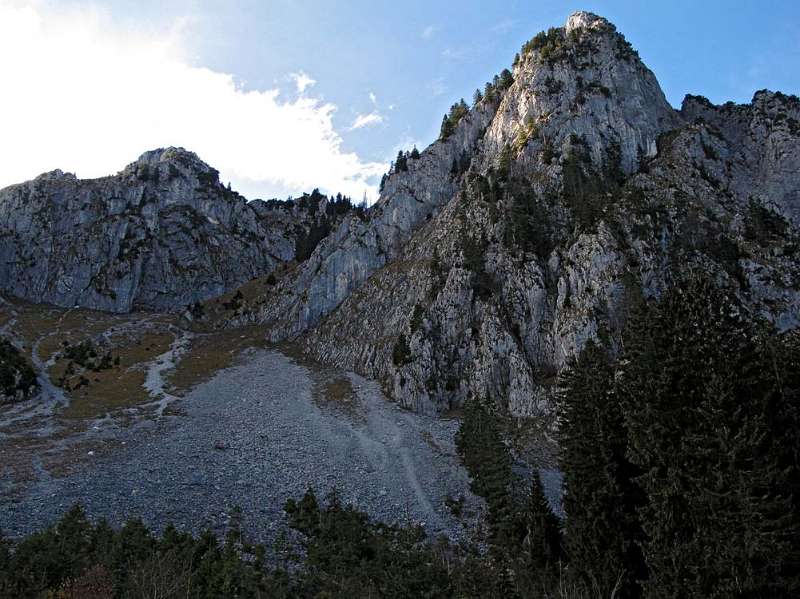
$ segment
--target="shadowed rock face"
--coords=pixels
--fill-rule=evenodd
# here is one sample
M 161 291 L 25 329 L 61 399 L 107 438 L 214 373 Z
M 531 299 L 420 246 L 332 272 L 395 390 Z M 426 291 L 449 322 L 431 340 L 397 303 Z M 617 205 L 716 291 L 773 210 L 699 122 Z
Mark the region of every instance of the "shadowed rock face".
M 222 294 L 294 257 L 296 232 L 306 224 L 302 217 L 282 209 L 267 209 L 262 201 L 250 204 L 220 183 L 217 172 L 192 153 L 176 147 L 148 152 L 115 176 L 85 181 L 59 171 L 44 174 L 34 180 L 0 190 L 0 288 L 21 298 L 69 307 L 74 305 L 118 312 L 140 309 L 169 311 Z
M 660 294 L 680 273 L 697 268 L 733 285 L 747 306 L 782 328 L 796 327 L 800 318 L 798 231 L 800 224 L 800 101 L 767 90 L 756 94 L 751 104 L 715 106 L 703 98 L 688 96 L 679 112 L 667 103 L 655 77 L 612 24 L 601 17 L 583 12 L 527 43 L 513 67 L 513 83 L 470 109 L 446 139 L 439 140 L 387 179 L 380 198 L 366 218 L 346 217 L 310 256 L 222 324 L 265 323 L 273 340 L 299 337 L 312 355 L 380 381 L 402 405 L 427 413 L 459 406 L 471 395 L 490 396 L 515 416 L 535 416 L 548 410 L 556 374 L 593 337 L 614 348 L 631 302 Z M 292 217 L 244 201 L 221 186 L 214 171 L 186 152 L 172 149 L 147 154 L 115 177 L 84 182 L 57 172 L 0 192 L 0 285 L 17 295 L 68 305 L 75 303 L 123 312 L 137 306 L 168 310 L 219 294 L 293 257 Z

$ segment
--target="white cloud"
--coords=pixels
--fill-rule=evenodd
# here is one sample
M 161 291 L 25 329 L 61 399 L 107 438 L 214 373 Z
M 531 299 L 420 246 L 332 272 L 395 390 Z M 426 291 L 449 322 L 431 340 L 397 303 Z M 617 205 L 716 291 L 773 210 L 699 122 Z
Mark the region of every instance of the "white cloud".
M 373 91 L 369 93 L 369 98 L 373 105 L 377 107 L 377 98 Z
M 342 139 L 331 123 L 336 106 L 302 94 L 293 100 L 282 99 L 278 90 L 245 90 L 231 75 L 189 65 L 184 59 L 179 27 L 162 34 L 121 29 L 98 11 L 61 12 L 0 0 L 0 133 L 0 187 L 28 179 L 44 171 L 61 168 L 85 178 L 114 173 L 147 149 L 172 145 L 189 148 L 221 172 L 221 176 L 250 197 L 267 194 L 276 189 L 300 191 L 315 187 L 356 197 L 377 195 L 373 184 L 386 169 L 386 164 L 362 161 L 355 153 L 344 151 Z M 311 78 L 301 73 L 295 80 L 300 93 L 310 87 Z
M 350 128 L 350 130 L 355 130 L 376 125 L 383 122 L 383 116 L 375 110 L 374 112 L 367 114 L 358 114 Z
M 432 25 L 428 25 L 423 29 L 421 33 L 421 37 L 426 40 L 432 39 L 438 28 Z
M 316 81 L 305 73 L 301 71 L 297 73 L 293 73 L 289 76 L 295 81 L 296 88 L 298 93 L 302 94 L 307 88 L 312 86 L 316 84 Z

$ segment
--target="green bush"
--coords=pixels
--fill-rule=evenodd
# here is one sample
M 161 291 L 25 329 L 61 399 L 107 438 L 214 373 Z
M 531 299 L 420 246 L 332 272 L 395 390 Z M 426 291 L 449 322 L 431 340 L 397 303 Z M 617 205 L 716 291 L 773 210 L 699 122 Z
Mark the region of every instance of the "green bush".
M 14 398 L 21 392 L 24 397 L 29 397 L 38 387 L 35 371 L 28 361 L 8 339 L 0 337 L 0 401 L 4 398 Z
M 392 359 L 395 366 L 401 367 L 411 362 L 412 357 L 410 348 L 404 334 L 400 334 L 394 345 L 392 355 Z

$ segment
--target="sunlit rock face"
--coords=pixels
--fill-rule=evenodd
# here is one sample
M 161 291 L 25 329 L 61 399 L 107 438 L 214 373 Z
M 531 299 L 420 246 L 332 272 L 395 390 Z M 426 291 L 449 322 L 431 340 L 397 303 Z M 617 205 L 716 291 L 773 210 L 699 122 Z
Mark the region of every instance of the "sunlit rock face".
M 349 220 L 250 317 L 233 319 L 232 324 L 253 321 L 269 324 L 273 340 L 300 336 L 307 350 L 318 358 L 377 378 L 400 404 L 425 413 L 459 407 L 471 395 L 489 396 L 517 417 L 536 416 L 550 409 L 557 374 L 591 338 L 615 348 L 631 302 L 658 295 L 680 273 L 696 267 L 734 285 L 749 307 L 784 328 L 797 326 L 800 304 L 796 250 L 798 215 L 798 99 L 760 91 L 749 106 L 713 106 L 704 99 L 689 97 L 680 112 L 668 105 L 655 77 L 611 23 L 596 15 L 576 12 L 565 25 L 533 40 L 513 65 L 513 83 L 493 100 L 484 99 L 470 110 L 447 139 L 436 141 L 403 171 L 391 174 L 369 221 Z M 454 161 L 466 156 L 468 166 L 454 169 Z

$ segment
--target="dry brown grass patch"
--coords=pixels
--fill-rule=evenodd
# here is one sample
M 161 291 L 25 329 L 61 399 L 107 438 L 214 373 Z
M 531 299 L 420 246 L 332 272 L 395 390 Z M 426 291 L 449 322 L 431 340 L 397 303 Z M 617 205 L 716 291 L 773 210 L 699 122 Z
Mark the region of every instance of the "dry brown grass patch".
M 120 357 L 120 365 L 109 369 L 96 372 L 79 368 L 74 365 L 75 373 L 66 377 L 65 382 L 69 386 L 70 404 L 62 413 L 65 418 L 76 418 L 89 419 L 99 417 L 119 409 L 135 406 L 151 401 L 149 394 L 143 386 L 146 379 L 147 364 L 168 350 L 174 340 L 174 335 L 166 332 L 147 332 L 136 338 L 128 340 L 129 345 L 115 345 L 110 348 L 112 355 Z M 48 375 L 54 383 L 60 380 L 64 375 L 69 363 L 65 358 L 61 358 L 48 370 Z M 88 385 L 78 387 L 81 377 L 89 381 Z
M 183 395 L 199 384 L 211 379 L 217 371 L 230 367 L 241 353 L 248 348 L 262 348 L 267 346 L 264 327 L 252 326 L 204 334 L 199 334 L 192 339 L 190 348 L 182 357 L 174 369 L 166 377 L 170 392 L 179 395 Z

